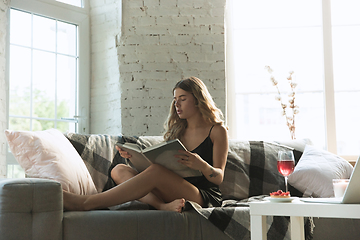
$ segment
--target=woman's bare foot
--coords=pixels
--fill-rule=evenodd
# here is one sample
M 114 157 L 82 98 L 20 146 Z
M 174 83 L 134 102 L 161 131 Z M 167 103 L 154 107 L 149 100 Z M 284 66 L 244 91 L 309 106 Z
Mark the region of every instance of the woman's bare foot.
M 68 192 L 67 191 L 63 191 L 63 202 L 64 210 L 67 211 L 83 211 L 85 210 L 84 206 L 84 202 L 87 200 L 87 196 L 85 195 L 79 195 Z
M 185 206 L 185 199 L 183 198 L 179 199 L 177 199 L 173 201 L 168 203 L 164 203 L 160 208 L 159 210 L 173 211 L 181 213 L 182 212 L 182 208 Z

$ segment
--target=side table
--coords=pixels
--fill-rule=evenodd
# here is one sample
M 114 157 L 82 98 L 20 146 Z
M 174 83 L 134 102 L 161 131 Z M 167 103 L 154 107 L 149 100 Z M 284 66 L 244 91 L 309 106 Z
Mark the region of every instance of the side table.
M 259 202 L 254 202 L 250 203 L 251 231 L 251 239 L 258 240 L 267 240 L 267 231 L 266 216 L 290 216 L 291 238 L 293 240 L 305 240 L 304 229 L 304 217 L 342 218 L 360 219 L 360 204 L 335 204 L 313 203 L 306 203 L 297 199 L 287 203 L 274 203 L 269 201 Z

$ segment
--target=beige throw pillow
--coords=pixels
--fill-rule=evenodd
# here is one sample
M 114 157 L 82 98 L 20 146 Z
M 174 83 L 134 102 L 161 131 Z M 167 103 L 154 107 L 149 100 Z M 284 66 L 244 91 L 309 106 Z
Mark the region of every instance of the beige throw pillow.
M 18 162 L 25 172 L 28 177 L 39 178 L 43 178 L 55 180 L 61 183 L 63 189 L 70 192 L 84 195 L 95 194 L 97 191 L 92 179 L 83 161 L 73 146 L 59 130 L 53 129 L 42 131 L 14 131 L 6 130 L 5 132 L 9 145 L 11 151 Z

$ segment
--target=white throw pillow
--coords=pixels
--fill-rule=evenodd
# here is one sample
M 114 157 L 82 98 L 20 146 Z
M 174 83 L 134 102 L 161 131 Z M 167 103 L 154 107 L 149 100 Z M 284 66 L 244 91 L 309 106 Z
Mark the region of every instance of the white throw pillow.
M 292 174 L 288 178 L 288 183 L 304 193 L 305 197 L 311 196 L 316 197 L 334 197 L 332 179 L 346 179 L 350 178 L 353 168 L 351 164 L 343 158 L 324 150 L 315 148 L 314 146 L 306 145 L 305 149 L 301 157 Z
M 60 182 L 64 190 L 77 194 L 88 195 L 98 193 L 92 179 L 83 161 L 73 146 L 59 130 L 53 129 L 42 131 L 14 131 L 6 130 L 5 132 L 11 151 L 18 162 L 25 172 L 28 177 L 52 179 Z

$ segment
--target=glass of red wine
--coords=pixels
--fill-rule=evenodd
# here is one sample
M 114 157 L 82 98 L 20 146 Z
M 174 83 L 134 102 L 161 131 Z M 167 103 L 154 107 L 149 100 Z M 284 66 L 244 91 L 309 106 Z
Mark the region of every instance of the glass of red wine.
M 294 171 L 295 163 L 293 152 L 294 151 L 288 150 L 284 151 L 279 151 L 278 153 L 277 168 L 280 174 L 281 173 L 285 178 L 285 182 L 286 192 L 288 192 L 288 188 L 287 179 L 290 174 Z

